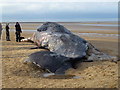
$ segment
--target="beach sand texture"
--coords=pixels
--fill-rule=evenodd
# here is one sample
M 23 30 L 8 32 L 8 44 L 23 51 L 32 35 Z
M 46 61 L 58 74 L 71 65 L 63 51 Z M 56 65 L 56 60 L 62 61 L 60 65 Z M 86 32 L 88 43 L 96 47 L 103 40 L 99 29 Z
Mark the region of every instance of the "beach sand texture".
M 2 71 L 3 69 L 2 76 L 2 88 L 117 88 L 118 86 L 118 77 L 118 63 L 120 62 L 115 63 L 115 62 L 106 61 L 86 62 L 79 64 L 77 69 L 70 69 L 65 72 L 68 74 L 73 74 L 80 77 L 81 78 L 75 79 L 56 79 L 50 78 L 52 79 L 44 78 L 40 77 L 40 74 L 45 72 L 41 69 L 40 69 L 34 65 L 27 65 L 23 64 L 23 60 L 29 56 L 27 55 L 29 55 L 34 52 L 44 50 L 42 49 L 29 49 L 36 46 L 32 44 L 27 42 L 15 42 L 15 32 L 13 31 L 10 32 L 11 41 L 6 41 L 5 38 L 5 32 L 3 29 L 3 35 L 1 43 L 2 43 Z M 118 40 L 117 38 L 109 37 L 94 37 L 84 36 L 84 35 L 80 37 L 82 37 L 84 38 L 90 42 L 96 47 L 102 51 L 109 54 L 114 56 L 118 56 Z M 85 32 L 92 33 L 90 32 L 94 33 L 113 34 L 117 34 L 117 32 L 116 27 L 112 28 L 113 29 L 108 31 L 104 30 L 103 31 L 97 30 L 89 30 L 89 26 L 87 31 L 85 28 L 82 30 L 77 30 L 79 29 L 74 30 L 72 29 L 73 32 L 80 33 L 87 33 Z M 22 23 L 22 26 L 23 28 L 26 24 L 27 31 L 28 29 L 32 30 L 36 29 L 36 26 L 39 26 L 39 23 L 34 23 L 35 28 L 29 28 L 34 24 L 28 23 Z M 32 36 L 32 33 L 34 32 L 23 32 L 21 36 L 28 37 Z M 67 23 L 68 25 L 71 23 Z M 107 27 L 105 28 L 109 28 L 111 27 Z M 94 26 L 93 26 L 94 28 L 96 27 Z

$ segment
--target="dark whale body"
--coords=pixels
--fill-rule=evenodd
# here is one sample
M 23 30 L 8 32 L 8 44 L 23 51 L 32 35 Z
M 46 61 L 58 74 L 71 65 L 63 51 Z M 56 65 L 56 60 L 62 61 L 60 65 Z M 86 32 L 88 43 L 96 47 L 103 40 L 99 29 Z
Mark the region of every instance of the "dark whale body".
M 52 73 L 59 74 L 65 74 L 65 70 L 66 70 L 73 67 L 74 60 L 60 55 L 58 55 L 55 53 L 48 51 L 39 51 L 41 52 L 36 52 L 31 54 L 30 56 L 29 54 L 29 57 L 26 61 L 32 62 L 38 66 L 43 69 L 45 69 Z M 73 64 L 72 62 L 73 60 Z

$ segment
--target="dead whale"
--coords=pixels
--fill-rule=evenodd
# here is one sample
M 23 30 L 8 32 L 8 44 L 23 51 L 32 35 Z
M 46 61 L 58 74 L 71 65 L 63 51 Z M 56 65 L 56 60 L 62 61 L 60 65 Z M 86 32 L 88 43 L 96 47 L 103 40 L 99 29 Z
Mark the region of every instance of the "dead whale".
M 46 70 L 51 73 L 60 74 L 64 74 L 65 73 L 65 69 L 66 70 L 69 68 L 73 68 L 73 66 L 74 60 L 71 59 L 57 54 L 53 52 L 47 51 L 39 51 L 41 52 L 36 52 L 31 54 L 30 56 L 29 54 L 29 58 L 28 58 L 23 62 L 31 62 L 35 64 L 41 68 Z
M 40 47 L 50 50 L 46 52 L 39 52 L 31 54 L 27 60 L 25 61 L 30 61 L 34 63 L 39 66 L 42 66 L 42 68 L 45 68 L 52 72 L 56 74 L 56 71 L 59 70 L 60 66 L 62 68 L 59 74 L 63 74 L 63 72 L 69 68 L 73 67 L 72 66 L 73 61 L 77 61 L 75 60 L 82 61 L 89 61 L 106 60 L 116 60 L 117 58 L 118 57 L 111 56 L 104 53 L 97 49 L 90 43 L 84 39 L 74 34 L 67 29 L 63 26 L 57 23 L 53 22 L 46 22 L 39 28 L 37 30 L 33 35 L 32 37 L 21 40 L 24 41 L 35 43 L 38 47 Z M 50 67 L 46 67 L 47 64 Z M 51 54 L 54 54 L 52 57 Z M 56 67 L 57 65 L 59 67 Z M 55 65 L 56 63 L 56 66 Z

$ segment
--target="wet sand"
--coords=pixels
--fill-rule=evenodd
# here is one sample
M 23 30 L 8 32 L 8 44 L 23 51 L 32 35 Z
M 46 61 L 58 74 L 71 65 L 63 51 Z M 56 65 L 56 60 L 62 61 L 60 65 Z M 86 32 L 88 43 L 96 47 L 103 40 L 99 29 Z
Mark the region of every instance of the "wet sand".
M 42 49 L 31 49 L 29 48 L 34 47 L 34 45 L 30 43 L 24 42 L 15 42 L 15 39 L 14 32 L 11 32 L 11 41 L 5 41 L 5 32 L 3 32 L 3 41 L 1 41 L 2 43 L 2 67 L 3 71 L 2 76 L 2 87 L 5 88 L 117 88 L 118 86 L 118 61 L 117 63 L 108 61 L 87 62 L 82 62 L 84 63 L 79 64 L 77 69 L 70 69 L 66 71 L 66 74 L 73 74 L 80 77 L 81 78 L 75 79 L 62 79 L 48 78 L 44 78 L 40 77 L 40 74 L 44 73 L 44 71 L 35 66 L 30 64 L 28 65 L 23 64 L 23 60 L 30 54 L 36 51 L 44 50 Z M 100 37 L 94 38 L 96 37 L 81 36 L 90 42 L 96 47 L 102 51 L 106 53 L 114 56 L 118 56 L 118 39 L 110 37 Z M 29 37 L 33 34 L 32 33 L 24 32 L 22 35 L 22 36 Z M 90 30 L 86 32 L 89 32 L 90 34 Z M 109 32 L 107 33 L 111 33 L 113 32 Z M 81 31 L 76 31 L 79 32 Z
M 112 33 L 117 34 L 118 33 L 118 29 L 117 24 L 118 26 L 117 22 L 68 22 L 70 23 L 66 22 L 60 22 L 59 24 L 63 25 L 64 26 L 68 29 L 74 32 L 77 32 L 84 33 L 82 32 L 86 33 L 84 32 L 97 33 L 95 32 L 100 33 L 107 33 L 111 34 Z M 44 23 L 43 22 L 39 22 L 31 23 L 33 22 L 29 23 L 22 22 L 20 23 L 21 25 L 23 30 L 35 30 L 40 26 Z M 14 25 L 16 24 L 14 23 L 10 23 L 10 29 L 14 29 L 13 30 L 15 29 Z M 4 24 L 3 27 L 4 29 L 5 27 L 5 23 L 2 24 Z

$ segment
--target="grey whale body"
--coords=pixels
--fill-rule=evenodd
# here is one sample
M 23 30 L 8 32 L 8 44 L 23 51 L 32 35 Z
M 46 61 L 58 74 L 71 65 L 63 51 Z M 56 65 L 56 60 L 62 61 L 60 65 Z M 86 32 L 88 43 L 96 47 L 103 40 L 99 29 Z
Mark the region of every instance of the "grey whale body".
M 42 47 L 47 49 L 50 51 L 44 51 L 36 52 L 30 55 L 28 59 L 26 59 L 26 62 L 32 62 L 37 65 L 41 67 L 42 68 L 46 69 L 51 72 L 57 74 L 65 74 L 65 71 L 68 69 L 73 67 L 74 61 L 82 61 L 84 57 L 85 61 L 88 61 L 93 60 L 91 61 L 104 60 L 115 59 L 115 57 L 113 57 L 102 52 L 97 49 L 91 44 L 82 38 L 74 34 L 67 29 L 63 26 L 54 22 L 46 22 L 39 28 L 37 30 L 33 35 L 31 38 L 25 39 L 22 41 L 26 41 L 35 43 L 38 47 Z
M 44 24 L 39 28 L 38 27 L 37 31 L 34 36 L 34 41 L 37 45 L 37 46 L 46 48 L 50 50 L 52 52 L 54 52 L 58 54 L 62 55 L 66 57 L 73 58 L 78 58 L 78 57 L 80 58 L 86 55 L 87 45 L 86 46 L 87 41 L 82 38 L 78 37 L 80 36 L 75 35 L 68 30 L 64 27 L 63 26 L 53 22 L 48 22 Z

